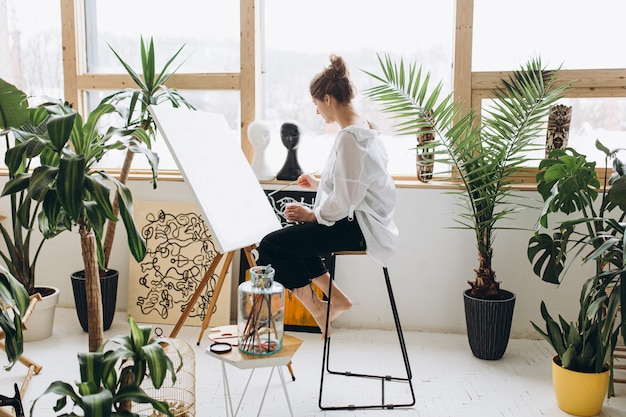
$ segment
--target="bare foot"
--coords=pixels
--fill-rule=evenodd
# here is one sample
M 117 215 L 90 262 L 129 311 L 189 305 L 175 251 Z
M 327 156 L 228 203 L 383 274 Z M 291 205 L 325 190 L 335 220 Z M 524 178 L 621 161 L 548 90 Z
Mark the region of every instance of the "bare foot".
M 322 334 L 322 340 L 326 337 L 330 337 L 332 332 L 332 328 L 330 324 L 332 321 L 331 319 L 328 325 L 327 333 L 325 335 L 326 325 L 326 315 L 328 302 L 321 300 L 317 300 L 315 304 L 316 304 L 316 308 L 311 310 L 310 312 L 316 323 L 320 329 Z M 332 305 L 331 307 L 331 316 L 332 314 Z
M 310 286 L 297 288 L 292 290 L 292 292 L 300 301 L 309 312 L 322 332 L 322 340 L 326 337 L 330 337 L 332 330 L 329 322 L 328 327 L 328 331 L 325 335 L 326 323 L 326 315 L 328 303 L 320 299 Z
M 343 313 L 349 310 L 352 306 L 352 301 L 347 297 L 332 297 L 333 299 L 331 303 L 329 322 L 332 323 Z

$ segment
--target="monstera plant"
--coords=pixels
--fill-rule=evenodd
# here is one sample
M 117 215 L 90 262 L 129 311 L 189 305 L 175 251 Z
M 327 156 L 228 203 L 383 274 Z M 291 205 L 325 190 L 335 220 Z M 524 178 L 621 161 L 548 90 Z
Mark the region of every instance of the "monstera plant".
M 605 164 L 599 176 L 596 167 L 596 162 L 570 148 L 552 151 L 549 156 L 541 162 L 537 176 L 538 190 L 545 203 L 535 234 L 530 238 L 528 246 L 528 258 L 533 264 L 533 270 L 543 281 L 557 285 L 561 283 L 570 269 L 578 262 L 594 265 L 593 273 L 583 284 L 580 295 L 578 318 L 574 321 L 569 321 L 559 315 L 557 320 L 550 315 L 544 301 L 541 305 L 541 314 L 545 324 L 542 328 L 533 323 L 536 330 L 550 343 L 558 357 L 559 366 L 572 371 L 587 373 L 600 373 L 608 367 L 612 369 L 613 355 L 620 331 L 626 339 L 626 317 L 618 310 L 626 300 L 626 290 L 621 278 L 626 275 L 625 245 L 626 231 L 626 165 L 617 156 L 619 150 L 611 150 L 596 140 L 596 146 L 605 156 Z M 552 227 L 549 220 L 557 216 Z

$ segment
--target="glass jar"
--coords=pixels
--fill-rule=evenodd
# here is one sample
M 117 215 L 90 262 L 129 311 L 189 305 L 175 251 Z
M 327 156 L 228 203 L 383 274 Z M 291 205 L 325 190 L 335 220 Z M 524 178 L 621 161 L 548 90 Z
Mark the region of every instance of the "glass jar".
M 284 306 L 285 290 L 282 284 L 274 281 L 275 270 L 269 266 L 256 266 L 249 269 L 250 279 L 239 285 L 238 292 L 238 347 L 241 352 L 256 355 L 268 355 L 278 352 L 282 347 L 284 328 Z

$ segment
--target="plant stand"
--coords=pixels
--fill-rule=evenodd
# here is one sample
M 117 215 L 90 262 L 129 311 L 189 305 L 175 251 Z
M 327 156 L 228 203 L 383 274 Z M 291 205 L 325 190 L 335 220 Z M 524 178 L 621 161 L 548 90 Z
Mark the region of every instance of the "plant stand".
M 230 352 L 224 353 L 214 353 L 208 347 L 205 352 L 215 358 L 221 361 L 226 411 L 226 415 L 232 417 L 236 417 L 244 400 L 250 382 L 256 368 L 272 367 L 259 407 L 258 417 L 261 413 L 262 409 L 264 403 L 274 370 L 278 372 L 290 415 L 293 417 L 293 413 L 284 376 L 282 370 L 282 366 L 289 366 L 291 359 L 299 348 L 303 341 L 295 337 L 288 335 L 284 335 L 283 344 L 283 348 L 278 352 L 274 354 L 265 356 L 247 354 L 234 347 Z M 234 409 L 226 370 L 225 363 L 229 364 L 240 369 L 250 369 L 251 371 L 236 408 Z

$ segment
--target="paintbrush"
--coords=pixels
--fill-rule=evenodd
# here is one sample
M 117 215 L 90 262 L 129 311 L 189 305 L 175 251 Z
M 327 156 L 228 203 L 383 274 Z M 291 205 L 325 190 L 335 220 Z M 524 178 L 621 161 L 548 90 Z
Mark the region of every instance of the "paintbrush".
M 290 186 L 297 184 L 298 180 L 298 179 L 295 180 L 273 191 L 267 195 L 269 197 L 279 192 L 284 190 Z M 317 170 L 313 172 L 308 175 L 313 175 L 319 172 L 319 170 Z

